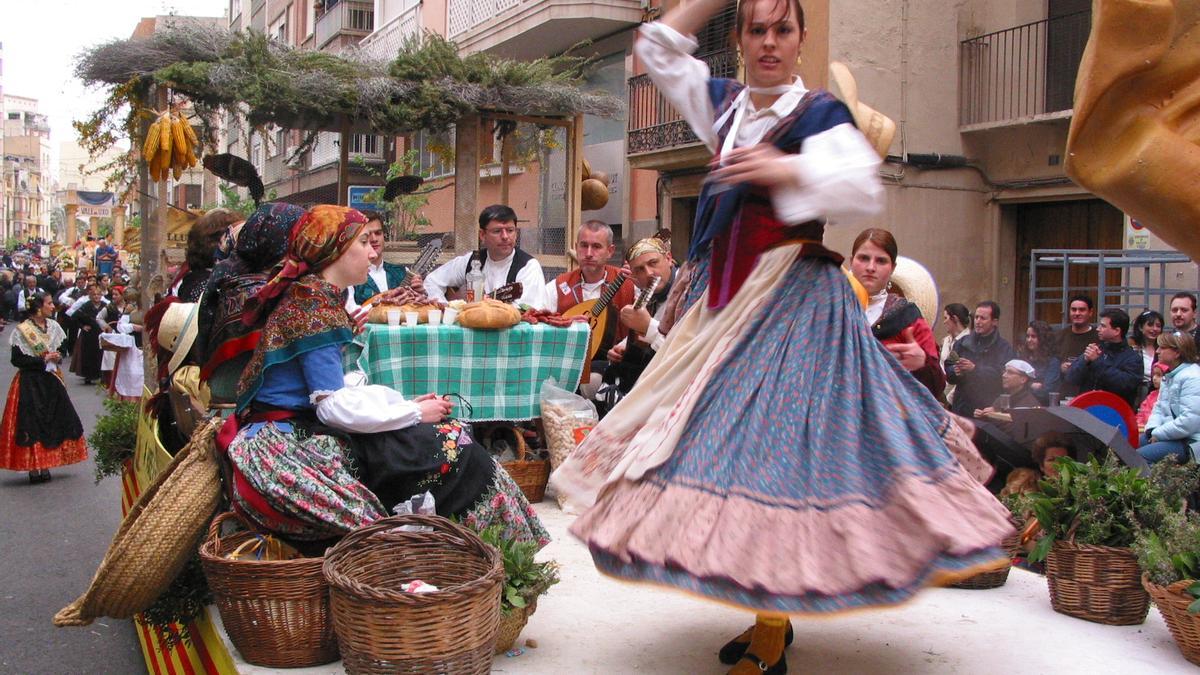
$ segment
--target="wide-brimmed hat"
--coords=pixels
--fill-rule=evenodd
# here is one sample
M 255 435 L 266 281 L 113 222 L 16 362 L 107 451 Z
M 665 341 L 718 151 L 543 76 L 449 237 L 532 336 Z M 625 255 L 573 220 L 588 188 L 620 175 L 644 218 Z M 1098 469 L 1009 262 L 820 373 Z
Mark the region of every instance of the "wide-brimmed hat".
M 935 321 L 938 316 L 939 304 L 937 286 L 932 276 L 926 268 L 914 260 L 903 256 L 897 256 L 895 267 L 890 279 L 894 289 L 899 291 L 906 299 L 918 306 L 923 317 L 928 321 Z
M 857 84 L 847 65 L 835 61 L 829 64 L 829 90 L 834 96 L 847 105 L 853 116 L 856 126 L 864 134 L 881 158 L 886 158 L 896 131 L 896 125 L 893 120 L 859 100 Z
M 198 313 L 199 303 L 182 303 L 178 302 L 169 306 L 164 314 L 157 333 L 157 339 L 160 347 L 172 353 L 168 366 L 168 372 L 173 372 L 179 367 L 194 343 L 198 333 Z

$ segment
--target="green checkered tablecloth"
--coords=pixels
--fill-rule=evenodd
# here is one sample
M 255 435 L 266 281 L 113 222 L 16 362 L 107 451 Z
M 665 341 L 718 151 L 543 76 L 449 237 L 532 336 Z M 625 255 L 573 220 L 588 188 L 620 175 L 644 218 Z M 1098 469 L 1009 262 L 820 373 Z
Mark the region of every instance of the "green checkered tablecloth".
M 474 330 L 455 325 L 400 327 L 369 324 L 356 340 L 362 349 L 355 362 L 367 375 L 369 383 L 389 386 L 409 398 L 426 393 L 459 394 L 471 405 L 470 415 L 463 405 L 455 411 L 456 416 L 467 421 L 511 421 L 528 420 L 540 416 L 540 392 L 542 383 L 552 377 L 572 390 L 582 374 L 589 333 L 586 323 L 564 328 L 522 323 L 507 330 Z

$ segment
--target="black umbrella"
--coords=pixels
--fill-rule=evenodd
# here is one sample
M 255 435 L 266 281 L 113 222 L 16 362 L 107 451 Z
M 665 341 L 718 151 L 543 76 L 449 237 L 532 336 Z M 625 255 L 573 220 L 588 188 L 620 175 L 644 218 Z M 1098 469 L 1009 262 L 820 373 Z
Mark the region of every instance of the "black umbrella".
M 1010 432 L 1015 440 L 1022 443 L 1031 443 L 1044 434 L 1054 432 L 1064 435 L 1076 450 L 1076 460 L 1084 461 L 1092 454 L 1102 454 L 1110 447 L 1125 465 L 1140 469 L 1145 473 L 1149 471 L 1149 465 L 1131 445 L 1123 432 L 1117 427 L 1107 424 L 1084 409 L 1067 406 L 1053 406 L 1044 408 L 1015 408 L 1011 410 L 1013 421 Z
M 404 194 L 411 194 L 423 185 L 423 178 L 415 175 L 401 175 L 388 180 L 385 186 L 383 200 L 389 202 Z

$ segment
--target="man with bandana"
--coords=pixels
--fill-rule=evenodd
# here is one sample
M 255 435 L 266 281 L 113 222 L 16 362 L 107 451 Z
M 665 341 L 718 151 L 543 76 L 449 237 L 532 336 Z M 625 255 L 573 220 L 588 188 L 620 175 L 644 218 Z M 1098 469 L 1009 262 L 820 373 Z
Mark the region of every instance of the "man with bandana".
M 665 339 L 665 333 L 659 329 L 668 305 L 666 301 L 675 280 L 677 269 L 665 242 L 655 236 L 637 241 L 627 252 L 626 261 L 639 297 L 651 285 L 654 278 L 658 277 L 659 281 L 650 299 L 644 307 L 636 309 L 631 305 L 622 308 L 619 316 L 622 326 L 631 332 L 630 336 L 609 350 L 608 358 L 612 368 L 611 375 L 606 375 L 605 382 L 616 383 L 622 392 L 628 392 Z M 634 345 L 630 347 L 630 338 L 636 338 Z

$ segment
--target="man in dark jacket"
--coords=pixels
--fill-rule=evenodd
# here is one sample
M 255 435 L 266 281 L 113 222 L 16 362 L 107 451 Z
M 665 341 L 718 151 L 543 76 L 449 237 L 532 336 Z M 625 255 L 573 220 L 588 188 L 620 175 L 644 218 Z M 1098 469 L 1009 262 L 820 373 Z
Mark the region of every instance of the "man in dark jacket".
M 954 345 L 953 354 L 958 357 L 948 369 L 947 382 L 957 385 L 951 411 L 969 418 L 976 410 L 990 406 L 1002 392 L 1001 376 L 1006 363 L 1017 356 L 1011 344 L 999 335 L 998 324 L 1001 308 L 991 300 L 979 303 L 974 312 L 973 332 L 959 339 Z
M 1129 346 L 1125 338 L 1130 322 L 1128 314 L 1121 309 L 1107 309 L 1101 313 L 1100 323 L 1097 328 L 1100 342 L 1088 346 L 1066 373 L 1067 382 L 1078 385 L 1081 392 L 1100 390 L 1111 392 L 1122 398 L 1133 408 L 1143 372 L 1143 362 L 1141 354 Z

